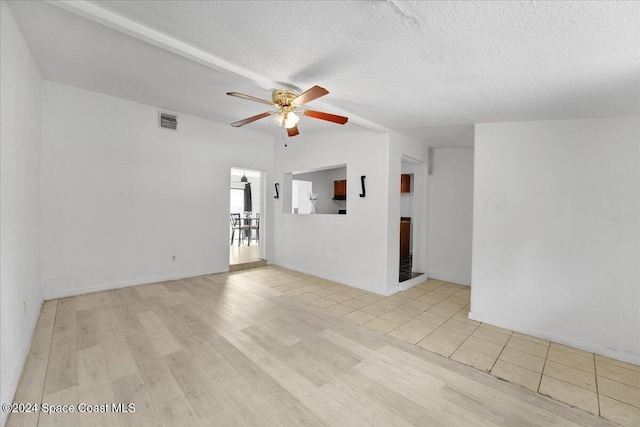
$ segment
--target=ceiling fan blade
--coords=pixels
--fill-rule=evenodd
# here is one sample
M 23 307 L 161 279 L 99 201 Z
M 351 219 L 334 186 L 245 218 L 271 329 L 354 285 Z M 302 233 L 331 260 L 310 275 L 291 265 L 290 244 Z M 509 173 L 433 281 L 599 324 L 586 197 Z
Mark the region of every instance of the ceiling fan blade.
M 297 126 L 293 126 L 295 127 L 289 128 L 287 130 L 288 136 L 291 137 L 298 135 L 299 133 Z
M 335 115 L 327 113 L 311 110 L 305 110 L 302 114 L 306 116 L 336 123 L 343 125 L 348 122 L 348 118 L 343 116 Z
M 311 101 L 321 97 L 329 93 L 326 89 L 316 85 L 310 89 L 301 94 L 292 101 L 293 104 L 300 106 L 305 104 Z
M 269 105 L 276 105 L 271 101 L 270 101 L 241 93 L 237 92 L 228 92 L 227 95 L 236 97 L 261 103 Z
M 274 112 L 266 112 L 235 122 L 231 124 L 234 127 L 240 127 L 247 124 L 272 115 L 276 113 Z

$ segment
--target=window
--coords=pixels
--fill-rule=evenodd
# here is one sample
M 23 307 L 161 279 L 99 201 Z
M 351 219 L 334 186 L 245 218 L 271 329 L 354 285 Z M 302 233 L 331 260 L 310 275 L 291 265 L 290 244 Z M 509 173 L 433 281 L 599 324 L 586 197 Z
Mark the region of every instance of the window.
M 231 189 L 230 194 L 230 213 L 242 213 L 244 208 L 244 190 L 240 189 Z

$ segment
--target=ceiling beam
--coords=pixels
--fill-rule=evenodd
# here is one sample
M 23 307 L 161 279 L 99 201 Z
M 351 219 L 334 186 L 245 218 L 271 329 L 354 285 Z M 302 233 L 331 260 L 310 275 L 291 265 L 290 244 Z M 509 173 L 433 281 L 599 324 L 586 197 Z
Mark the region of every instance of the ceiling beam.
M 271 91 L 281 85 L 252 71 L 245 69 L 195 47 L 102 8 L 96 5 L 83 0 L 62 0 L 58 1 L 50 0 L 44 0 L 48 3 L 125 34 L 225 74 L 241 77 L 250 81 L 256 86 Z M 334 114 L 347 116 L 351 122 L 377 132 L 392 132 L 394 131 L 357 115 L 352 112 L 333 106 L 325 101 L 319 101 L 313 104 L 329 110 Z

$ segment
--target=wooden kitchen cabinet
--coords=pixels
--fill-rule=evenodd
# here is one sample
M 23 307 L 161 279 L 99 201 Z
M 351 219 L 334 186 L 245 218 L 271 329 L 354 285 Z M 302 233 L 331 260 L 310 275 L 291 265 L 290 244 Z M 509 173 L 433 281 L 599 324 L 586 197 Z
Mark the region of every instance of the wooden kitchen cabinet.
M 403 193 L 410 193 L 411 191 L 411 176 L 408 174 L 401 174 L 401 179 L 400 192 Z
M 334 181 L 334 199 L 339 200 L 345 200 L 347 195 L 347 181 L 345 180 L 337 180 L 339 181 Z
M 406 258 L 410 256 L 411 230 L 411 223 L 410 219 L 408 220 L 401 220 L 400 227 L 400 258 Z

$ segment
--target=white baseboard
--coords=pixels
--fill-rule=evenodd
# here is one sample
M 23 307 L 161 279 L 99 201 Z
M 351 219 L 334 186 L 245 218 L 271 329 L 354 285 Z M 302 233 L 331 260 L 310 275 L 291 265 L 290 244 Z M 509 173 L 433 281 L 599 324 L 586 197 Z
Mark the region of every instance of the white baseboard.
M 150 278 L 135 279 L 117 282 L 92 285 L 84 287 L 65 290 L 52 292 L 47 292 L 45 289 L 44 300 L 48 300 L 73 296 L 103 291 L 108 290 L 124 288 L 134 286 L 174 280 L 178 280 L 193 277 L 212 274 L 228 272 L 228 266 L 226 270 L 214 271 L 209 270 L 184 273 L 180 273 L 172 275 L 149 277 Z
M 12 379 L 10 380 L 11 388 L 8 392 L 8 396 L 10 396 L 10 402 L 14 401 L 17 389 L 30 349 L 32 343 L 36 325 L 42 311 L 42 306 L 43 300 L 40 303 L 40 308 L 32 318 L 28 328 L 28 336 L 25 341 L 21 352 L 20 363 L 12 374 Z M 0 426 L 4 426 L 8 417 L 8 413 L 2 411 L 0 422 Z
M 469 314 L 469 319 L 485 323 L 518 332 L 550 341 L 597 354 L 640 366 L 640 355 L 630 353 L 611 349 L 603 347 L 571 338 L 550 333 L 538 330 L 534 328 L 523 326 L 501 319 L 492 318 L 481 314 L 475 313 L 471 311 Z
M 381 295 L 388 296 L 387 294 L 376 291 L 366 287 L 362 284 L 341 278 L 325 274 L 324 272 L 319 272 L 303 269 L 284 263 L 280 263 L 276 261 L 273 261 L 272 264 L 273 265 L 310 275 L 342 284 L 355 288 L 374 293 Z M 393 293 L 397 292 L 397 289 L 395 292 L 391 292 Z
M 442 276 L 439 277 L 431 275 L 430 276 L 431 279 L 436 280 L 443 281 L 460 285 L 470 287 L 471 283 L 464 280 L 454 279 L 453 280 L 446 278 L 442 278 Z

